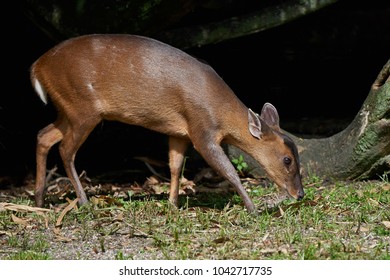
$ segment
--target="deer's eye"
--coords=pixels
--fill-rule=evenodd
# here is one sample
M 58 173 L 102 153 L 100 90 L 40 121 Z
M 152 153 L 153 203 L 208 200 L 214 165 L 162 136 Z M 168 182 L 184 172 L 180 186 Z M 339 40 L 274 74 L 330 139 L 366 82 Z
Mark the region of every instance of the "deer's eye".
M 292 161 L 291 158 L 287 157 L 284 157 L 283 160 L 284 164 L 288 166 L 290 165 Z

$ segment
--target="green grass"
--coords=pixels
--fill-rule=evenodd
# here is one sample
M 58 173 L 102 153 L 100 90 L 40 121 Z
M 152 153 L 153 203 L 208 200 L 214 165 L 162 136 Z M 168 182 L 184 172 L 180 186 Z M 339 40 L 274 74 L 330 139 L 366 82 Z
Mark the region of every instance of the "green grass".
M 390 231 L 386 222 L 390 220 L 390 200 L 389 181 L 386 177 L 379 181 L 339 182 L 332 184 L 325 184 L 317 177 L 313 176 L 304 182 L 306 195 L 302 201 L 286 200 L 274 206 L 267 206 L 266 202 L 277 190 L 273 187 L 251 186 L 250 195 L 261 210 L 258 216 L 248 214 L 241 203 L 240 196 L 213 194 L 180 197 L 181 208 L 177 209 L 168 204 L 166 197 L 141 196 L 128 199 L 114 197 L 98 202 L 91 200 L 91 204 L 70 211 L 63 218 L 61 231 L 67 240 L 59 248 L 79 247 L 80 251 L 75 258 L 90 258 L 82 254 L 83 242 L 89 241 L 94 251 L 104 253 L 112 249 L 112 242 L 122 237 L 129 242 L 116 247 L 111 259 L 136 259 L 144 255 L 152 259 L 290 259 L 296 260 L 325 259 L 373 259 L 377 260 L 390 259 Z M 53 211 L 44 216 L 33 213 L 7 211 L 0 211 L 0 259 L 55 259 L 56 255 L 51 247 L 57 236 L 52 233 L 60 213 Z M 130 252 L 127 247 L 137 240 L 146 240 L 148 244 Z M 12 214 L 27 221 L 27 226 L 15 223 L 12 218 Z M 20 204 L 33 205 L 32 201 L 27 199 L 14 202 Z M 47 221 L 49 230 L 45 225 Z

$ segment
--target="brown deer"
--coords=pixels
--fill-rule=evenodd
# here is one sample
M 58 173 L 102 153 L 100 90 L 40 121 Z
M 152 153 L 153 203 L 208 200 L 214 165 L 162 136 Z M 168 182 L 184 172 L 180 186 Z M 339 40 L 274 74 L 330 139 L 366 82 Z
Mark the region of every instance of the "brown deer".
M 77 151 L 97 124 L 104 120 L 113 120 L 140 126 L 165 134 L 169 136 L 169 162 L 171 177 L 169 200 L 174 205 L 178 204 L 179 179 L 186 149 L 191 143 L 210 166 L 230 182 L 241 197 L 249 212 L 256 212 L 255 206 L 241 183 L 236 170 L 220 145 L 222 142 L 236 146 L 253 157 L 264 169 L 270 178 L 293 198 L 300 199 L 305 195 L 301 181 L 299 157 L 296 146 L 290 138 L 282 132 L 279 126 L 279 115 L 274 106 L 269 103 L 264 104 L 260 116 L 245 106 L 216 72 L 209 66 L 178 49 L 153 39 L 134 35 L 106 34 L 94 34 L 69 39 L 54 47 L 39 58 L 31 67 L 31 83 L 44 103 L 48 103 L 48 96 L 58 111 L 57 119 L 40 131 L 37 138 L 35 199 L 37 206 L 43 207 L 44 201 L 47 154 L 53 145 L 60 142 L 59 149 L 66 173 L 75 188 L 80 206 L 88 201 L 76 171 L 74 162 Z

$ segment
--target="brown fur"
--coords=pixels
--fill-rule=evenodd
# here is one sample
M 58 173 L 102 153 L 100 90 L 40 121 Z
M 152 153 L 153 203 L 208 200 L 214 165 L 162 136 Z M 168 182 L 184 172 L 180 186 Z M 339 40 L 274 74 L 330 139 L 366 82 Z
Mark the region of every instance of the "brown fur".
M 255 207 L 242 185 L 235 169 L 221 147 L 221 142 L 227 142 L 240 148 L 255 158 L 264 168 L 273 180 L 295 198 L 303 198 L 303 191 L 299 173 L 299 161 L 290 146 L 285 143 L 279 127 L 279 117 L 275 108 L 268 102 L 263 108 L 263 113 L 259 116 L 253 113 L 248 119 L 248 110 L 212 68 L 181 51 L 155 40 L 139 36 L 125 35 L 87 35 L 68 40 L 56 46 L 40 57 L 31 67 L 31 82 L 41 96 L 47 94 L 58 110 L 57 120 L 40 131 L 37 140 L 37 168 L 35 194 L 37 206 L 43 206 L 46 170 L 46 158 L 51 147 L 60 141 L 59 148 L 66 172 L 76 190 L 80 205 L 86 203 L 87 198 L 77 175 L 74 162 L 77 151 L 97 124 L 105 119 L 118 121 L 133 125 L 137 125 L 166 134 L 170 137 L 169 144 L 169 163 L 171 171 L 171 180 L 170 201 L 177 206 L 180 173 L 186 148 L 191 143 L 210 165 L 230 182 L 236 189 L 250 212 L 255 212 Z M 293 161 L 287 169 L 283 161 L 283 157 L 288 157 Z

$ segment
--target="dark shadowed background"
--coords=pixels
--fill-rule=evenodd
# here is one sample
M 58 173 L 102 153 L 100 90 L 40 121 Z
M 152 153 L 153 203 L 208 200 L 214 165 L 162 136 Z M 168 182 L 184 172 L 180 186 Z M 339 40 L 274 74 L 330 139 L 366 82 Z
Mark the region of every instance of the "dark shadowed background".
M 342 1 L 317 12 L 282 26 L 252 35 L 230 40 L 221 43 L 185 50 L 191 54 L 208 62 L 222 77 L 246 105 L 256 111 L 260 110 L 264 102 L 272 102 L 280 112 L 281 127 L 292 133 L 312 137 L 326 137 L 343 129 L 355 116 L 366 97 L 373 81 L 390 56 L 390 1 L 369 1 Z M 18 184 L 35 173 L 35 141 L 37 132 L 55 118 L 55 112 L 51 105 L 44 106 L 34 92 L 29 81 L 29 67 L 33 61 L 56 43 L 37 27 L 14 6 L 3 11 L 10 19 L 3 23 L 3 89 L 0 95 L 0 188 Z M 133 169 L 147 170 L 141 161 L 135 160 L 134 156 L 144 156 L 165 161 L 167 157 L 167 137 L 147 130 L 116 123 L 104 122 L 96 128 L 79 151 L 76 163 L 78 171 L 86 170 L 90 176 L 114 170 Z M 50 154 L 48 168 L 58 165 L 61 173 L 61 166 L 55 146 Z M 197 155 L 190 152 L 192 159 L 198 159 Z M 195 162 L 189 159 L 189 166 Z

